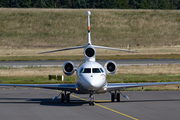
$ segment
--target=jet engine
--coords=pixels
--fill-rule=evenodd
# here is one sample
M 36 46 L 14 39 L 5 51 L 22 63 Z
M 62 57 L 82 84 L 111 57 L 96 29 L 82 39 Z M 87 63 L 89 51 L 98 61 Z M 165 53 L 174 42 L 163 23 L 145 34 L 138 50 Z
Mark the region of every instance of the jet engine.
M 117 66 L 115 62 L 113 61 L 107 61 L 104 66 L 105 69 L 107 74 L 110 75 L 112 75 L 116 73 L 117 71 Z
M 87 47 L 86 49 L 85 47 L 84 53 L 85 57 L 90 58 L 95 56 L 96 52 L 96 50 L 92 47 Z
M 73 62 L 69 61 L 66 61 L 68 62 L 64 63 L 63 67 L 63 71 L 65 75 L 69 76 L 73 74 L 75 71 L 75 66 Z

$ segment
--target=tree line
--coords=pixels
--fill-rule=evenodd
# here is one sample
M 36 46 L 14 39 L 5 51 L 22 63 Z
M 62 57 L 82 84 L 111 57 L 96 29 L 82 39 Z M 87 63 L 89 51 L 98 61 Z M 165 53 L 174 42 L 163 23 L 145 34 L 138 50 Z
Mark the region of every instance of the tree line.
M 180 9 L 180 0 L 0 0 L 0 7 L 5 8 L 93 8 L 119 9 Z

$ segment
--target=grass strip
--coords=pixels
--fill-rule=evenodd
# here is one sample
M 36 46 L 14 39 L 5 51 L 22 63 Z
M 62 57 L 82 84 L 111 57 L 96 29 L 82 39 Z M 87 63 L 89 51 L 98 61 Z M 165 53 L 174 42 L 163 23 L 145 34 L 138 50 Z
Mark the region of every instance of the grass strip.
M 180 80 L 180 76 L 179 74 L 173 75 L 175 74 L 168 75 L 170 74 L 155 74 L 143 75 L 139 74 L 137 75 L 130 74 L 132 75 L 126 74 L 121 75 L 107 76 L 107 82 L 110 83 L 140 83 L 149 82 L 147 83 L 156 82 L 176 82 Z M 24 77 L 16 76 L 12 76 L 8 77 L 0 77 L 0 84 L 73 84 L 75 80 L 75 76 L 65 76 L 65 80 L 63 81 L 52 80 L 48 80 L 48 77 L 42 76 L 28 76 Z M 133 88 L 123 89 L 120 91 L 166 91 L 179 90 L 179 85 L 177 84 L 173 85 L 170 85 L 150 86 Z
M 146 75 L 136 74 L 121 74 L 119 75 L 107 76 L 107 82 L 110 83 L 137 83 L 150 82 L 148 83 L 155 82 L 175 82 L 180 81 L 180 75 L 178 74 L 170 74 L 172 75 L 166 74 L 150 74 Z M 74 75 L 72 76 L 65 76 L 65 77 L 64 81 L 48 80 L 48 76 L 1 76 L 0 79 L 0 83 L 11 84 L 50 84 L 59 83 L 57 84 L 66 83 L 71 83 L 73 84 L 75 80 L 75 76 Z

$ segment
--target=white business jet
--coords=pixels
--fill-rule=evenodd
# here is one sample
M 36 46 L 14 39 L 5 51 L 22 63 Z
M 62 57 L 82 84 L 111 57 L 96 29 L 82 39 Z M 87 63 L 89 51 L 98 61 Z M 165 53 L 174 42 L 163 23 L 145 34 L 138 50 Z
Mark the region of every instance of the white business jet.
M 111 75 L 115 74 L 117 70 L 117 66 L 115 62 L 111 61 L 107 61 L 104 66 L 104 67 L 100 64 L 96 62 L 95 58 L 96 52 L 95 48 L 107 49 L 112 50 L 122 51 L 131 52 L 136 52 L 138 51 L 134 51 L 121 49 L 107 47 L 92 45 L 90 35 L 90 18 L 91 12 L 87 10 L 88 22 L 88 30 L 87 45 L 68 48 L 51 51 L 40 53 L 41 54 L 55 52 L 69 50 L 75 49 L 84 48 L 84 55 L 85 61 L 78 67 L 80 68 L 76 68 L 74 63 L 70 61 L 67 61 L 63 66 L 63 71 L 65 75 L 69 76 L 76 72 L 76 79 L 75 84 L 0 84 L 0 86 L 11 86 L 30 87 L 34 87 L 50 89 L 55 89 L 63 91 L 59 94 L 60 95 L 54 97 L 53 100 L 59 98 L 57 97 L 61 96 L 61 102 L 63 103 L 66 101 L 68 104 L 70 101 L 70 95 L 71 93 L 84 94 L 89 94 L 90 100 L 89 105 L 95 105 L 94 97 L 93 94 L 105 93 L 107 92 L 111 93 L 111 101 L 114 102 L 115 100 L 120 103 L 120 95 L 128 99 L 130 98 L 126 95 L 124 95 L 119 91 L 122 89 L 137 87 L 144 86 L 160 85 L 173 84 L 180 84 L 180 82 L 174 82 L 154 83 L 107 83 L 106 78 L 106 74 Z

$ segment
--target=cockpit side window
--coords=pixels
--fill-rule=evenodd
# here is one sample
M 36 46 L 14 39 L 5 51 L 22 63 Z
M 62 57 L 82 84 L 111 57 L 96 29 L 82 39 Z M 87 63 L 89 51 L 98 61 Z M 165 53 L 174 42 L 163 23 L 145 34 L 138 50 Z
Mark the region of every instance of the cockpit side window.
M 91 73 L 91 68 L 84 68 L 82 71 L 82 73 Z
M 83 69 L 82 67 L 79 71 L 79 73 L 82 73 Z
M 102 72 L 98 69 L 100 68 L 92 68 L 93 73 L 100 73 Z
M 102 68 L 101 67 L 100 69 L 103 74 L 104 72 Z

